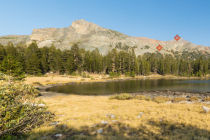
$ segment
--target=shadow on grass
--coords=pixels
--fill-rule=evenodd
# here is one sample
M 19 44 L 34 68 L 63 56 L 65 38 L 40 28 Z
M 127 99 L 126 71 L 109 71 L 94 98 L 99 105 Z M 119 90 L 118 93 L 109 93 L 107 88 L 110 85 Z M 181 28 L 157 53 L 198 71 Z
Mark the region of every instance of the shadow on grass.
M 78 129 L 65 126 L 66 125 L 58 125 L 53 128 L 53 129 L 46 131 L 36 133 L 32 133 L 29 137 L 29 139 L 50 140 L 55 140 L 59 139 L 64 140 L 62 139 L 73 140 L 108 140 L 125 140 L 129 139 L 136 140 L 140 139 L 151 140 L 155 139 L 156 140 L 162 139 L 163 140 L 167 139 L 172 140 L 210 140 L 210 131 L 204 129 L 200 129 L 194 126 L 184 124 L 180 123 L 173 123 L 166 121 L 154 122 L 156 121 L 150 121 L 145 125 L 141 125 L 135 128 L 130 126 L 129 125 L 117 122 L 108 124 L 98 124 L 92 127 L 84 126 Z M 54 136 L 57 134 L 62 134 L 62 136 L 58 137 Z M 101 131 L 100 135 L 99 131 Z

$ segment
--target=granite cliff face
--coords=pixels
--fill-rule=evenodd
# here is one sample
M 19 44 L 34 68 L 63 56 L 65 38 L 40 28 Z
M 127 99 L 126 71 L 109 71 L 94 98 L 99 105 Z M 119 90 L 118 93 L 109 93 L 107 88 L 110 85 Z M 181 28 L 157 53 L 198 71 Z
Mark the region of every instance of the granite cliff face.
M 101 53 L 105 54 L 113 48 L 117 48 L 119 50 L 124 50 L 126 51 L 132 48 L 136 49 L 135 50 L 136 54 L 143 54 L 147 52 L 153 53 L 157 51 L 156 46 L 160 44 L 164 47 L 159 53 L 167 53 L 171 54 L 172 52 L 176 52 L 181 53 L 186 51 L 189 52 L 199 52 L 206 54 L 210 54 L 210 48 L 208 47 L 200 46 L 189 42 L 182 39 L 178 41 L 173 40 L 169 41 L 162 41 L 141 37 L 134 37 L 128 36 L 113 30 L 103 28 L 93 23 L 88 22 L 84 20 L 78 20 L 74 22 L 73 21 L 72 25 L 66 28 L 52 28 L 38 29 L 34 29 L 30 36 L 6 36 L 0 37 L 0 43 L 5 44 L 11 42 L 15 44 L 22 43 L 30 44 L 32 41 L 36 41 L 39 47 L 49 46 L 53 45 L 58 48 L 63 49 L 70 49 L 72 45 L 76 43 L 76 44 L 80 45 L 78 46 L 87 50 L 92 50 L 98 48 Z

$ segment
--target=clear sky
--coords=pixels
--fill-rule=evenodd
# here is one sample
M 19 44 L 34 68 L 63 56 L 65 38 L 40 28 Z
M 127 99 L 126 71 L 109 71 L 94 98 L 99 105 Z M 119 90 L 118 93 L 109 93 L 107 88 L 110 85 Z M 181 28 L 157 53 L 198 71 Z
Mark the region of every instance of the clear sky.
M 0 35 L 21 34 L 19 35 L 31 34 L 33 28 L 58 27 L 68 27 L 75 20 L 80 19 L 84 19 L 88 21 L 93 22 L 103 27 L 112 29 L 132 36 L 145 37 L 161 40 L 171 40 L 177 34 L 184 38 L 184 39 L 200 45 L 210 46 L 210 0 L 0 0 Z

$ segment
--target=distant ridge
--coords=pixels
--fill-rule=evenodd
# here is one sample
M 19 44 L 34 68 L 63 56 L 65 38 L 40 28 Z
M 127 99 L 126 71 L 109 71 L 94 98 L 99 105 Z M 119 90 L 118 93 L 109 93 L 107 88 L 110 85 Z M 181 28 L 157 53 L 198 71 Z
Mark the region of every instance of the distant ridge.
M 151 39 L 144 37 L 134 37 L 123 34 L 119 32 L 101 27 L 93 23 L 81 19 L 73 22 L 71 26 L 64 28 L 52 28 L 34 29 L 31 35 L 27 36 L 28 35 L 18 36 L 17 35 L 11 36 L 0 36 L 0 43 L 5 45 L 9 42 L 11 42 L 16 45 L 16 44 L 21 43 L 29 44 L 33 41 L 36 41 L 39 47 L 49 46 L 53 45 L 57 48 L 64 49 L 70 49 L 72 45 L 76 43 L 81 48 L 88 50 L 92 50 L 98 48 L 101 53 L 105 54 L 112 49 L 115 48 L 119 50 L 123 50 L 127 51 L 133 48 L 138 56 L 145 53 L 150 53 L 159 52 L 155 47 L 160 44 L 163 48 L 159 53 L 167 54 L 171 54 L 175 52 L 181 53 L 186 52 L 194 52 L 206 54 L 210 54 L 210 48 L 208 47 L 197 45 L 182 39 L 178 41 L 173 40 L 167 41 L 162 41 Z

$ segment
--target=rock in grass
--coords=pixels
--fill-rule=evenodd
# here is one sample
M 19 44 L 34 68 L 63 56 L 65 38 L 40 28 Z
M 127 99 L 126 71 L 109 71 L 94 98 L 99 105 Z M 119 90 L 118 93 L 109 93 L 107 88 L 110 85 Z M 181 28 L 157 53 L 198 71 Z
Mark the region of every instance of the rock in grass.
M 55 137 L 62 137 L 62 134 L 56 134 Z
M 84 133 L 80 133 L 80 136 L 84 136 Z
M 144 112 L 140 112 L 138 116 L 137 117 L 138 119 L 142 117 L 143 113 Z
M 206 107 L 207 106 L 202 106 L 203 109 L 205 113 L 206 113 L 210 112 L 210 108 Z
M 116 117 L 114 116 L 116 115 L 112 114 L 111 113 L 110 118 L 114 119 Z
M 106 116 L 112 119 L 116 118 L 115 117 L 115 115 L 113 114 L 107 114 Z
M 116 120 L 112 120 L 113 123 L 114 121 L 114 123 L 118 121 Z
M 23 105 L 28 105 L 41 107 L 45 107 L 47 105 L 40 103 L 42 104 L 30 103 L 25 103 L 27 102 L 23 103 Z
M 101 124 L 108 124 L 108 122 L 106 121 L 101 121 Z
M 45 107 L 45 104 L 38 104 L 38 107 Z
M 103 133 L 103 129 L 101 128 L 97 130 L 98 135 L 99 134 Z
M 50 123 L 50 126 L 54 125 L 58 125 L 60 123 L 57 121 Z
M 61 117 L 65 116 L 63 114 L 59 114 L 55 116 Z

